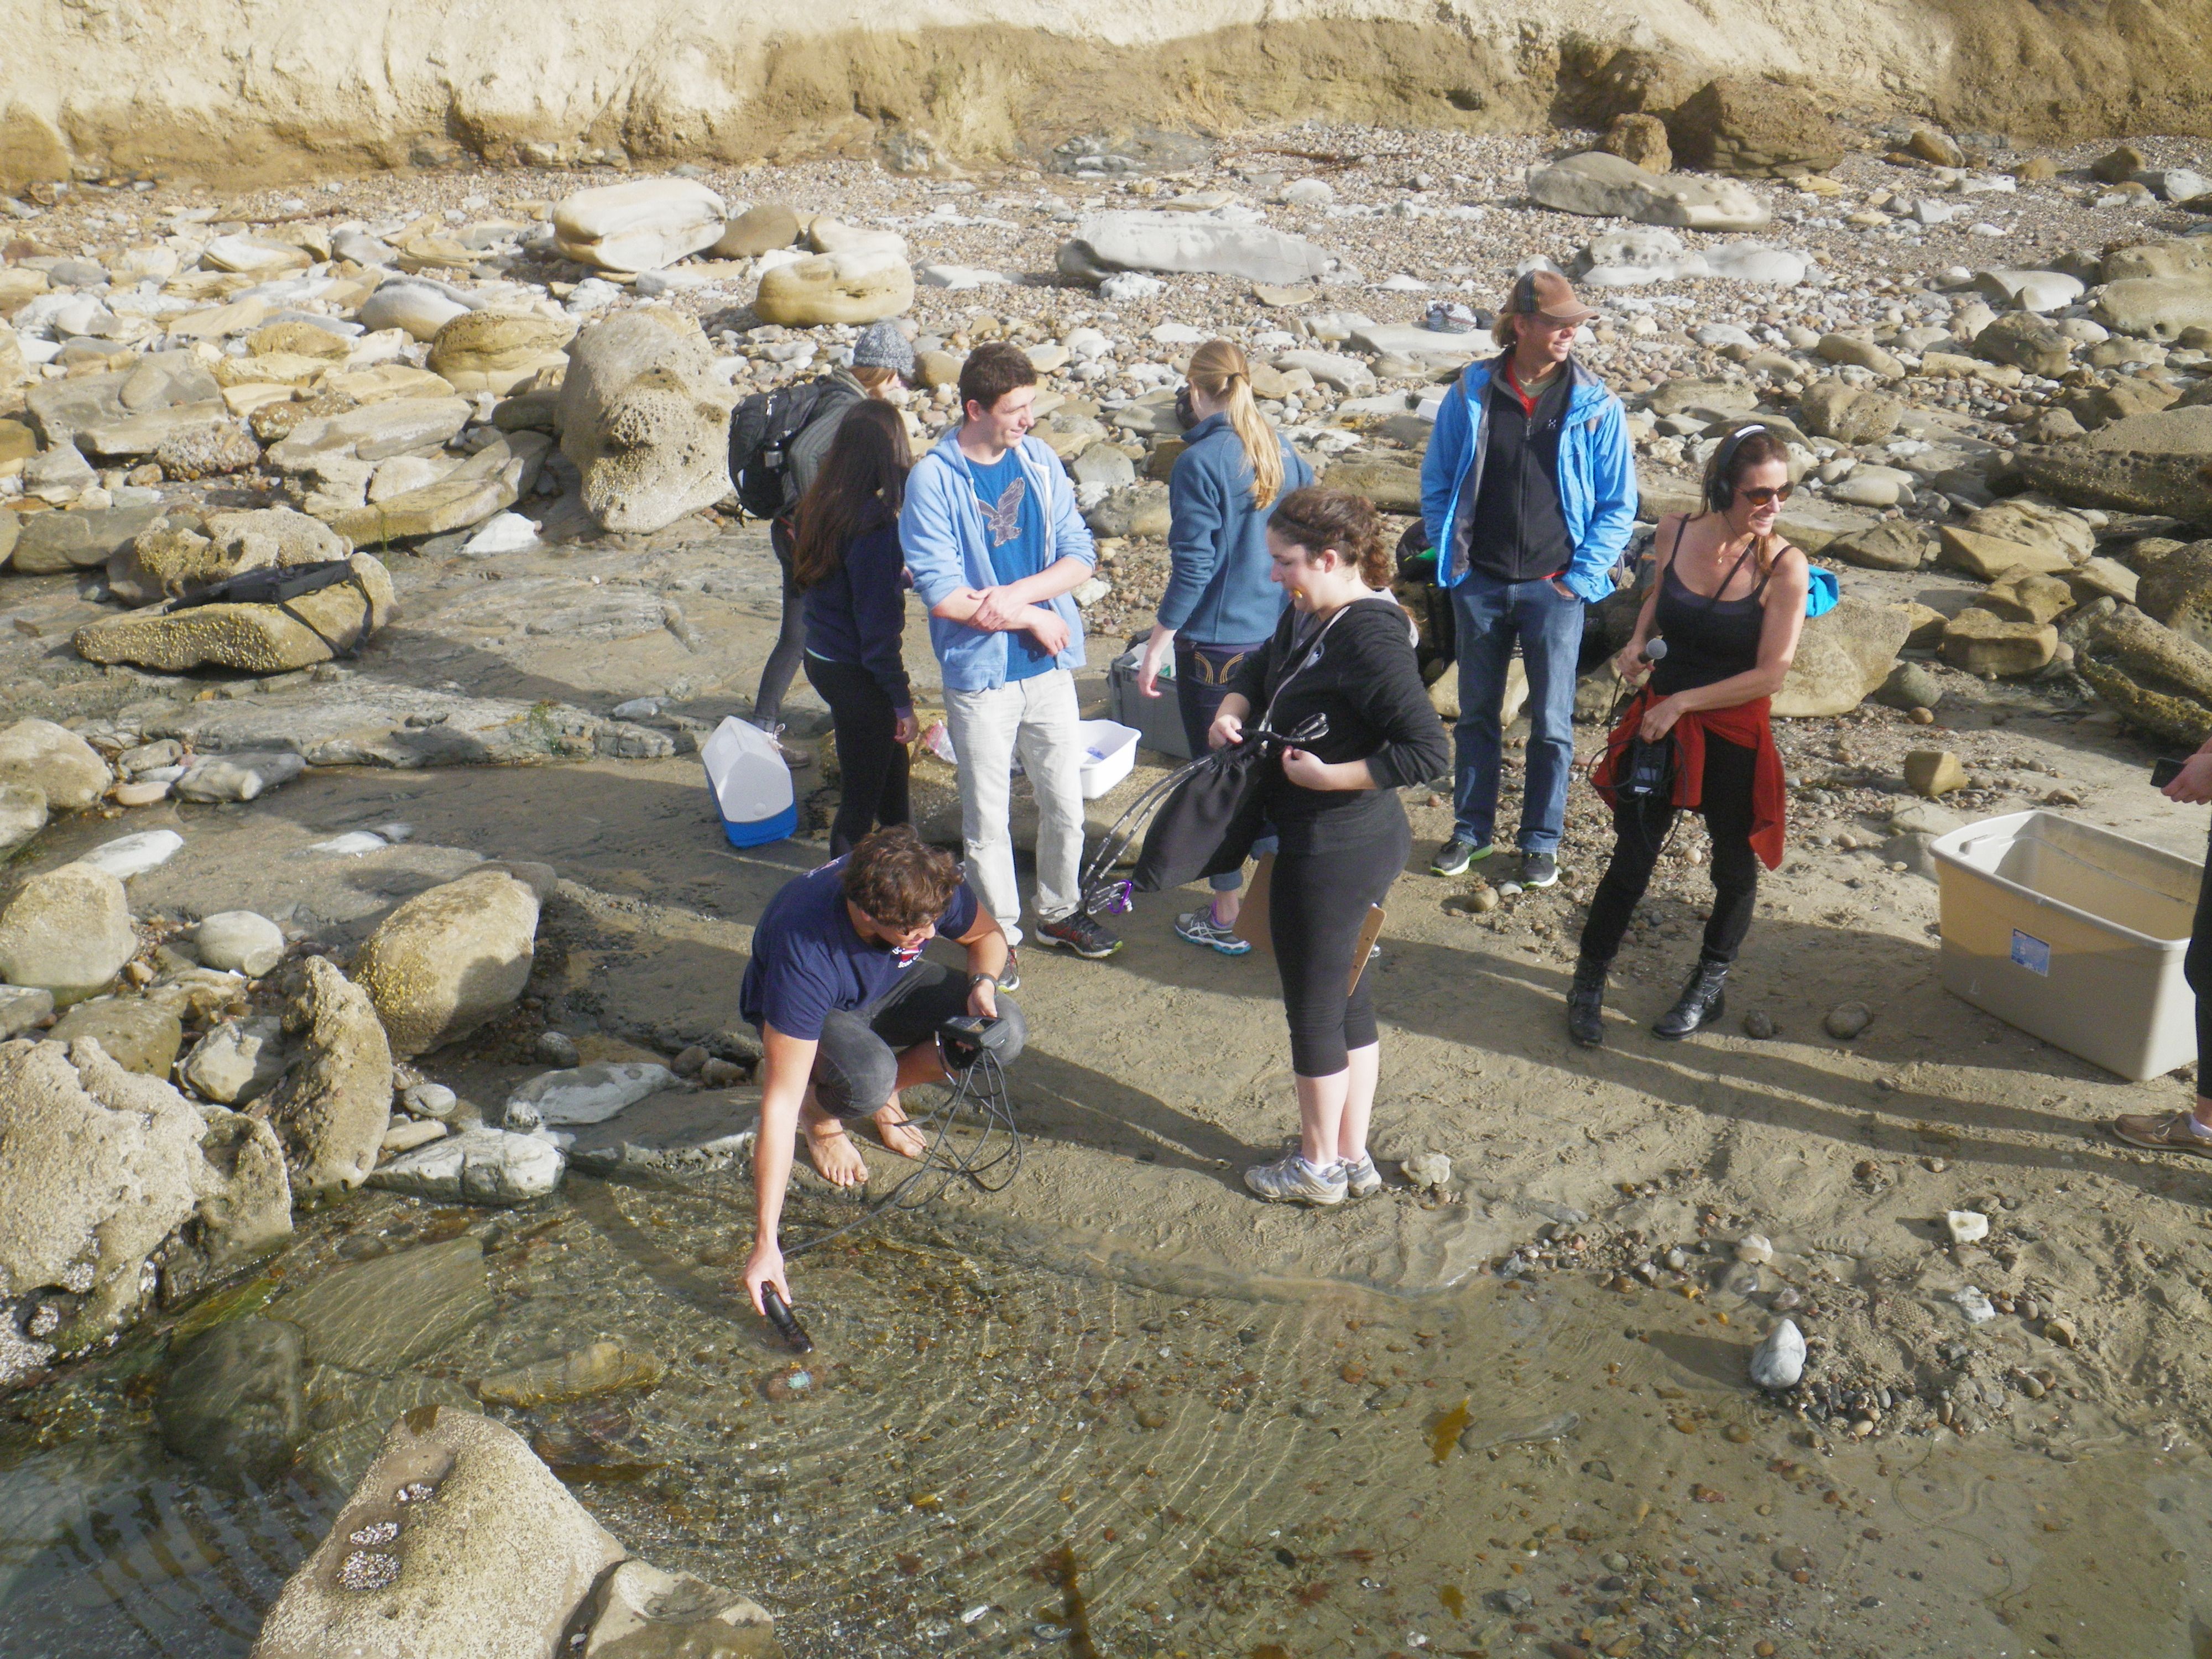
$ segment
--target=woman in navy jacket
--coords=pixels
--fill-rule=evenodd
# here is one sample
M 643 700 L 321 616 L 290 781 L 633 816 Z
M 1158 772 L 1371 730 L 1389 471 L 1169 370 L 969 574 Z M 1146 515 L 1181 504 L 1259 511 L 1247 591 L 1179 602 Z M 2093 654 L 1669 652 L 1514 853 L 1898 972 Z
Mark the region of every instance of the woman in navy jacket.
M 1248 654 L 1265 646 L 1280 618 L 1285 594 L 1272 580 L 1266 538 L 1267 514 L 1276 501 L 1312 482 L 1312 471 L 1260 413 L 1253 396 L 1248 360 L 1236 343 L 1217 338 L 1194 351 L 1188 371 L 1190 409 L 1199 416 L 1170 476 L 1170 579 L 1142 659 L 1138 684 L 1144 696 L 1158 696 L 1158 670 L 1172 647 L 1181 719 L 1192 756 L 1206 753 L 1207 734 L 1234 672 Z M 1176 933 L 1194 944 L 1236 957 L 1252 948 L 1232 932 L 1240 908 L 1241 871 L 1212 878 L 1215 894 L 1210 906 L 1176 917 Z M 1272 837 L 1255 844 L 1255 853 L 1274 850 Z
M 902 416 L 892 405 L 872 400 L 856 404 L 844 417 L 813 483 L 795 509 L 793 584 L 805 595 L 805 667 L 809 681 L 830 708 L 842 779 L 842 800 L 831 830 L 830 854 L 841 857 L 874 827 L 908 822 L 908 750 L 917 726 L 902 657 L 905 576 L 897 519 L 912 458 Z

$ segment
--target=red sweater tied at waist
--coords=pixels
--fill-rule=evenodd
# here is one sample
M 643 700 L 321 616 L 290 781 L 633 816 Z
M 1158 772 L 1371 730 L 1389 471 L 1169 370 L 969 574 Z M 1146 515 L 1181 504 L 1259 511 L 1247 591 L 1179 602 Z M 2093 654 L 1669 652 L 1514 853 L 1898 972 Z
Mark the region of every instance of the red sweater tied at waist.
M 1778 868 L 1784 851 L 1786 793 L 1783 764 L 1772 738 L 1769 697 L 1733 707 L 1683 713 L 1670 731 L 1677 752 L 1671 805 L 1694 810 L 1701 805 L 1707 736 L 1755 751 L 1750 846 L 1768 869 Z M 1591 772 L 1591 781 L 1609 805 L 1613 804 L 1619 774 L 1630 742 L 1636 737 L 1645 714 L 1658 699 L 1648 686 L 1638 693 L 1608 738 L 1606 751 Z

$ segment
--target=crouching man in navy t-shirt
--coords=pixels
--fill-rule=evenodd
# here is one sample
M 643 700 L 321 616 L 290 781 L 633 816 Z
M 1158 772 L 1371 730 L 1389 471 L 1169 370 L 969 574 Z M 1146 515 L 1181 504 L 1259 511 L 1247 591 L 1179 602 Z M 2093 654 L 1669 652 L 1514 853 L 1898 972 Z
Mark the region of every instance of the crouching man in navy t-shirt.
M 1008 1062 L 1020 1052 L 1024 1030 L 1019 1008 L 998 993 L 1010 948 L 998 922 L 981 908 L 951 856 L 925 844 L 908 825 L 893 825 L 865 836 L 849 854 L 786 884 L 770 902 L 757 927 L 739 998 L 742 1016 L 762 1032 L 765 1054 L 761 1127 L 754 1157 L 758 1229 L 743 1279 L 757 1309 L 766 1283 L 790 1299 L 777 1234 L 793 1154 L 794 1129 L 804 1128 L 808 1157 L 824 1178 L 842 1188 L 865 1184 L 868 1169 L 845 1132 L 847 1121 L 870 1117 L 886 1148 L 918 1159 L 927 1146 L 900 1106 L 901 1090 L 947 1080 L 935 1036 L 945 1019 L 964 1014 L 1005 1020 L 1012 1030 L 999 1058 Z M 965 974 L 921 957 L 927 943 L 940 934 L 957 940 L 968 953 Z

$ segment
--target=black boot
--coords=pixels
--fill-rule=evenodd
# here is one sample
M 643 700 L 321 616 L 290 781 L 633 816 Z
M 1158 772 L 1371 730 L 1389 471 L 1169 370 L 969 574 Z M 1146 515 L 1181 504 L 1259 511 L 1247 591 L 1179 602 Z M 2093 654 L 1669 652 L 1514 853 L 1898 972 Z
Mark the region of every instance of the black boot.
M 1724 983 L 1731 964 L 1701 957 L 1678 1000 L 1651 1028 L 1654 1035 L 1664 1040 L 1678 1040 L 1718 1020 L 1724 1012 Z
M 1571 1042 L 1580 1047 L 1593 1048 L 1603 1045 L 1602 1001 L 1607 969 L 1607 964 L 1585 958 L 1578 959 L 1567 999 L 1567 1030 Z

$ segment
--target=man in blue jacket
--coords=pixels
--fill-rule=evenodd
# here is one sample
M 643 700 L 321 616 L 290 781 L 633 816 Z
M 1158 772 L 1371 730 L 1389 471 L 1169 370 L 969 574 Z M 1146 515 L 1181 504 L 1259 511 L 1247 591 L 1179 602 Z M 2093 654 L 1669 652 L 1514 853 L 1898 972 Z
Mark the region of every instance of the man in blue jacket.
M 1613 592 L 1612 573 L 1629 539 L 1638 495 L 1623 404 L 1571 355 L 1577 329 L 1597 313 L 1580 303 L 1565 276 L 1542 270 L 1518 278 L 1493 331 L 1503 355 L 1470 366 L 1441 405 L 1422 470 L 1423 518 L 1437 559 L 1438 580 L 1453 592 L 1460 679 L 1460 716 L 1455 730 L 1455 829 L 1430 867 L 1436 875 L 1456 875 L 1492 852 L 1502 757 L 1502 705 L 1515 644 L 1524 657 L 1530 724 L 1518 842 L 1522 887 L 1554 884 L 1573 752 L 1572 712 L 1585 606 Z
M 1024 352 L 1007 343 L 980 345 L 963 364 L 959 383 L 964 420 L 915 465 L 908 478 L 898 527 L 908 568 L 929 614 L 933 647 L 941 665 L 950 731 L 957 758 L 968 878 L 1011 944 L 1022 939 L 1011 828 L 1011 764 L 1018 751 L 1037 803 L 1036 908 L 1040 935 L 1089 959 L 1109 956 L 1121 942 L 1082 908 L 1080 883 L 1084 823 L 1080 772 L 1084 758 L 1073 671 L 1085 662 L 1080 615 L 1069 594 L 1092 574 L 1097 555 L 1065 471 L 1049 446 L 1030 437 L 1037 374 Z M 1012 966 L 1000 984 L 1012 990 L 1019 980 Z

